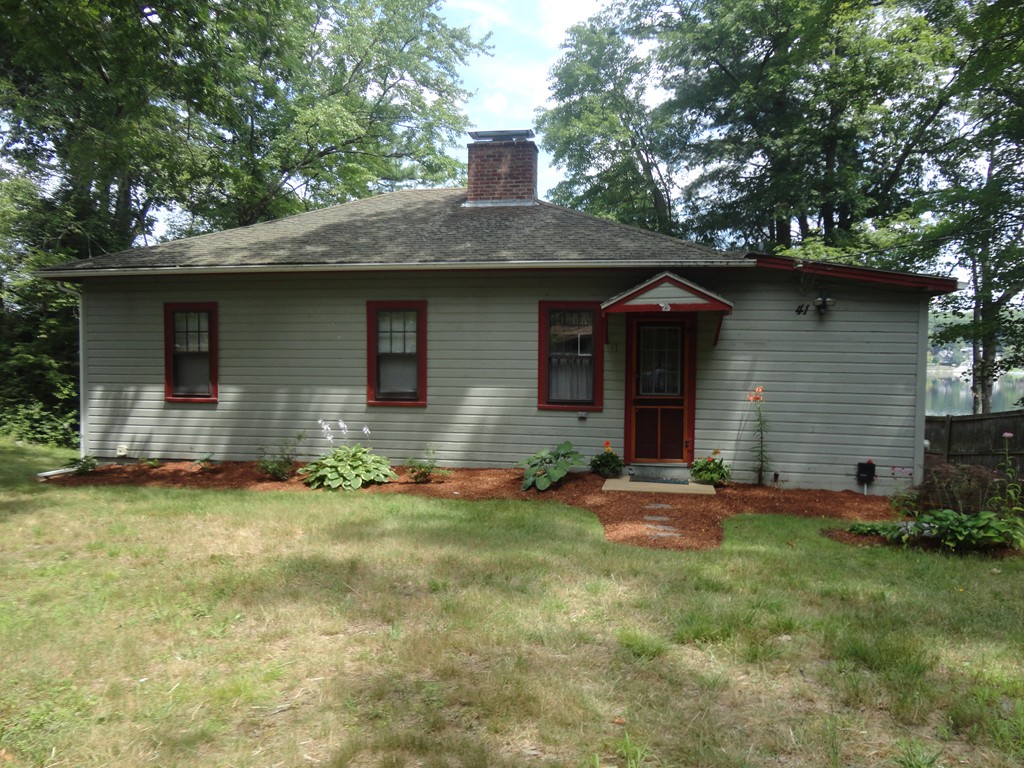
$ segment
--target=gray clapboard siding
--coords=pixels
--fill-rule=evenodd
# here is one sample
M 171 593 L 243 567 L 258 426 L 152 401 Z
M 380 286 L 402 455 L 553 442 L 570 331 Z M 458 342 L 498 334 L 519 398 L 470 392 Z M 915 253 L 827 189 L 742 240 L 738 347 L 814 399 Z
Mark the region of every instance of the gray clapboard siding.
M 624 441 L 625 319 L 610 317 L 605 352 L 604 409 L 579 419 L 576 412 L 537 409 L 538 301 L 607 300 L 652 276 L 646 269 L 612 272 L 381 274 L 151 278 L 143 281 L 111 280 L 85 284 L 84 451 L 107 457 L 122 443 L 135 455 L 192 458 L 209 451 L 221 459 L 250 459 L 304 431 L 303 456 L 311 457 L 328 451 L 316 421 L 344 419 L 351 427 L 347 442 L 363 441 L 362 425 L 370 425 L 373 448 L 399 462 L 434 445 L 440 462 L 468 466 L 507 466 L 540 449 L 569 438 L 586 455 L 597 453 L 608 439 L 621 454 Z M 753 410 L 745 396 L 756 385 L 765 386 L 764 410 L 770 422 L 768 449 L 783 482 L 795 486 L 852 488 L 856 462 L 871 458 L 880 466 L 876 491 L 889 491 L 904 479 L 892 477 L 891 467 L 915 467 L 923 424 L 919 371 L 925 303 L 897 292 L 846 285 L 830 288 L 837 305 L 823 317 L 793 311 L 814 298 L 790 275 L 739 270 L 733 273 L 679 274 L 735 303 L 714 347 L 718 316 L 701 316 L 698 326 L 696 436 L 697 456 L 720 448 L 740 480 L 752 480 Z M 366 406 L 366 304 L 367 300 L 427 300 L 428 404 L 424 408 Z M 220 402 L 216 405 L 163 402 L 163 302 L 217 301 L 219 313 Z
M 247 457 L 270 436 L 286 437 L 301 429 L 318 437 L 317 419 L 343 417 L 353 425 L 352 440 L 364 422 L 373 428 L 371 442 L 382 450 L 400 448 L 403 455 L 420 452 L 429 442 L 458 460 L 483 465 L 514 461 L 548 443 L 564 439 L 568 430 L 596 433 L 589 441 L 595 451 L 613 426 L 621 433 L 621 412 L 611 417 L 592 413 L 587 422 L 578 422 L 574 413 L 536 411 L 537 300 L 528 289 L 533 280 L 519 280 L 521 299 L 464 277 L 452 280 L 450 289 L 428 296 L 429 404 L 426 408 L 368 408 L 365 404 L 365 301 L 374 298 L 422 298 L 422 282 L 361 277 L 342 281 L 293 280 L 293 290 L 259 288 L 253 280 L 203 286 L 201 292 L 184 280 L 168 289 L 147 286 L 152 305 L 140 300 L 118 304 L 116 298 L 125 285 L 111 290 L 104 323 L 91 324 L 90 351 L 137 359 L 131 366 L 93 366 L 89 433 L 96 442 L 145 444 L 149 453 L 212 450 L 221 458 Z M 220 401 L 215 407 L 163 404 L 162 302 L 218 300 L 220 324 Z M 151 378 L 128 397 L 122 379 L 131 375 Z M 292 305 L 296 297 L 302 307 L 318 307 L 314 317 Z M 566 300 L 592 298 L 584 292 L 577 295 L 554 294 Z M 117 338 L 127 323 L 134 327 L 130 338 Z M 107 398 L 123 404 L 120 408 L 103 408 Z M 108 393 L 97 382 L 105 377 L 112 381 Z M 326 443 L 309 449 L 312 455 L 324 451 Z M 263 426 L 251 427 L 257 413 Z M 389 284 L 385 291 L 373 282 Z M 422 430 L 411 426 L 426 421 Z M 422 446 L 407 445 L 421 439 Z
M 749 479 L 754 472 L 754 408 L 746 396 L 758 384 L 765 389 L 762 407 L 769 423 L 766 444 L 773 471 L 779 471 L 781 480 L 794 486 L 852 487 L 857 462 L 872 459 L 880 468 L 873 492 L 890 492 L 921 462 L 917 423 L 923 416 L 919 384 L 921 324 L 926 322 L 926 303 L 886 291 L 845 286 L 828 291 L 837 302 L 822 318 L 813 308 L 804 316 L 794 310 L 814 297 L 800 294 L 799 286 L 781 281 L 776 291 L 761 291 L 749 299 L 729 296 L 737 304 L 733 315 L 725 319 L 718 347 L 702 346 L 699 358 L 698 404 L 696 409 L 698 454 L 721 448 L 740 476 Z M 714 329 L 702 322 L 701 340 L 709 340 Z M 899 467 L 896 479 L 890 468 Z

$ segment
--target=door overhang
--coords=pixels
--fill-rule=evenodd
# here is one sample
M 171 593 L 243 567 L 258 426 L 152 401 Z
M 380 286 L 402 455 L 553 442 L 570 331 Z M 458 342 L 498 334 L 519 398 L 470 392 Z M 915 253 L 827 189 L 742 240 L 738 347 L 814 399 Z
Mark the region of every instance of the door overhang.
M 733 303 L 713 292 L 669 272 L 663 272 L 602 303 L 601 307 L 602 315 L 629 313 L 676 313 L 713 312 L 718 314 L 718 324 L 713 343 L 717 345 L 724 317 L 733 311 Z

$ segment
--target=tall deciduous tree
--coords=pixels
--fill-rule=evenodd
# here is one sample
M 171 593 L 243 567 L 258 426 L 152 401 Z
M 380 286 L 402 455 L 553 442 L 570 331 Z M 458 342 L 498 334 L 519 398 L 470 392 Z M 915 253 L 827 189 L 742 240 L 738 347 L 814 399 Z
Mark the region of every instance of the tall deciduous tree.
M 257 12 L 249 1 L 223 14 L 211 31 L 223 47 L 224 78 L 200 111 L 209 128 L 203 185 L 197 185 L 186 207 L 217 228 L 250 224 L 310 207 L 340 202 L 410 183 L 438 183 L 458 177 L 458 164 L 445 153 L 468 125 L 458 106 L 469 94 L 460 85 L 458 69 L 480 46 L 465 29 L 450 29 L 436 12 L 437 0 L 280 0 L 260 3 Z
M 74 350 L 54 333 L 36 337 L 32 353 L 18 356 L 26 329 L 57 316 L 46 313 L 60 306 L 60 323 L 72 328 L 66 297 L 36 302 L 33 297 L 51 296 L 54 287 L 32 282 L 27 274 L 40 258 L 81 258 L 126 248 L 153 232 L 158 212 L 174 212 L 172 235 L 248 224 L 410 183 L 438 183 L 459 177 L 459 166 L 445 153 L 468 124 L 459 107 L 466 96 L 457 69 L 485 46 L 463 29 L 449 27 L 436 12 L 437 0 L 57 0 L 0 0 L 0 213 L 0 287 L 4 292 L 0 347 L 0 429 L 8 419 L 9 405 L 35 391 L 45 408 L 66 408 L 33 366 L 51 358 L 62 372 L 74 361 Z
M 816 237 L 829 246 L 853 244 L 864 225 L 907 212 L 927 177 L 929 153 L 953 136 L 955 123 L 950 109 L 958 76 L 951 37 L 908 1 L 892 0 L 690 0 L 639 16 L 656 42 L 664 81 L 673 96 L 659 108 L 677 129 L 671 140 L 676 160 L 694 169 L 683 211 L 693 231 L 713 234 L 718 241 L 765 248 L 788 247 Z
M 569 38 L 567 54 L 553 72 L 555 106 L 543 116 L 547 144 L 570 171 L 571 193 L 562 201 L 627 220 L 632 209 L 626 192 L 604 181 L 613 168 L 607 152 L 593 151 L 612 142 L 619 149 L 654 134 L 659 167 L 670 168 L 681 182 L 674 206 L 676 234 L 725 246 L 766 250 L 912 270 L 944 266 L 970 277 L 971 291 L 950 301 L 962 320 L 942 332 L 945 339 L 961 338 L 974 346 L 975 410 L 988 411 L 993 380 L 1006 368 L 1024 364 L 1012 351 L 1024 349 L 1021 309 L 1024 281 L 1021 246 L 1024 212 L 1024 6 L 1014 0 L 681 0 L 668 4 L 651 0 L 622 0 Z M 612 95 L 629 92 L 630 122 L 617 119 Z M 607 57 L 595 42 L 617 35 L 625 37 Z M 644 189 L 639 178 L 619 172 L 632 189 Z M 658 126 L 657 132 L 633 131 L 631 125 Z M 669 95 L 657 100 L 656 85 Z
M 990 412 L 993 383 L 1005 371 L 1024 366 L 1024 202 L 1024 8 L 1019 3 L 1001 0 L 993 3 L 973 3 L 959 31 L 964 42 L 966 64 L 959 86 L 958 101 L 962 123 L 960 134 L 940 158 L 941 184 L 924 202 L 935 214 L 935 222 L 923 240 L 967 276 L 971 290 L 945 300 L 945 309 L 951 309 L 958 319 L 938 332 L 939 341 L 962 340 L 972 347 L 971 381 L 975 413 Z
M 672 212 L 673 188 L 668 165 L 660 151 L 660 129 L 645 101 L 652 74 L 651 59 L 638 54 L 607 19 L 595 19 L 570 28 L 565 53 L 551 72 L 552 96 L 557 106 L 538 114 L 538 127 L 543 135 L 543 146 L 551 152 L 556 163 L 566 169 L 566 178 L 551 191 L 554 202 L 671 235 L 676 225 Z

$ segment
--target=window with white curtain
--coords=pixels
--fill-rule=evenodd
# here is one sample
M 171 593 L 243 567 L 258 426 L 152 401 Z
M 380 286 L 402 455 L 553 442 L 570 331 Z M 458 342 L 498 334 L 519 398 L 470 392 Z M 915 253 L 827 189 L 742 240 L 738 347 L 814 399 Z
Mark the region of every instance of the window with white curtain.
M 598 405 L 597 391 L 599 356 L 598 310 L 591 306 L 579 306 L 550 304 L 542 306 L 542 347 L 546 358 L 541 362 L 545 367 L 543 379 L 546 383 L 546 391 L 542 393 L 542 404 L 553 406 L 591 406 Z

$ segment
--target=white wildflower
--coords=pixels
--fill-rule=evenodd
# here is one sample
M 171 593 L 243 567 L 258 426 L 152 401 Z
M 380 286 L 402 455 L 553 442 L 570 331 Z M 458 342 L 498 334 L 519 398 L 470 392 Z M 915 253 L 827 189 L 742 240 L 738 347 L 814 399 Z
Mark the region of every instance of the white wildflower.
M 339 419 L 338 422 L 338 426 L 343 436 L 348 435 L 348 426 L 343 420 Z
M 370 436 L 371 432 L 370 427 L 369 429 L 368 425 L 364 425 L 362 430 L 364 435 L 368 437 Z
M 332 442 L 334 437 L 331 428 L 330 424 L 325 420 L 319 420 L 319 424 L 321 429 L 322 435 L 328 442 Z

